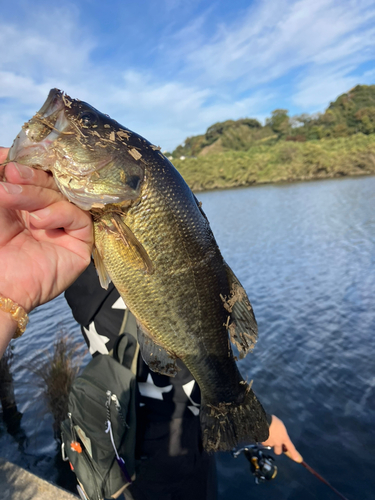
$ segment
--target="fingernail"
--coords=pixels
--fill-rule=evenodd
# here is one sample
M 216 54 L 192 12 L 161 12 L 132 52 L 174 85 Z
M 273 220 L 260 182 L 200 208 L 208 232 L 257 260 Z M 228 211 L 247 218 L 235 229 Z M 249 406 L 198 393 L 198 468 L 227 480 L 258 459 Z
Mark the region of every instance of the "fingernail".
M 37 220 L 42 220 L 42 219 L 47 217 L 50 213 L 50 208 L 47 207 L 47 208 L 39 210 L 34 212 L 30 212 L 30 216 L 36 219 Z
M 13 184 L 5 182 L 0 182 L 0 184 L 8 194 L 20 194 L 22 191 L 22 187 L 21 185 Z
M 31 168 L 27 166 L 19 164 L 14 163 L 14 165 L 18 172 L 21 178 L 27 179 L 31 179 L 34 175 L 34 170 Z

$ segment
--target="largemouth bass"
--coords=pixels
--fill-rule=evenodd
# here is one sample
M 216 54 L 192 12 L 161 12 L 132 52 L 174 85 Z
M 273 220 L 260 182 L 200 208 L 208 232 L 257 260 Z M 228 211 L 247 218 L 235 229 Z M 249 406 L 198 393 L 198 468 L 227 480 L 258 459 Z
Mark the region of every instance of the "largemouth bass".
M 39 112 L 23 126 L 9 153 L 9 160 L 51 171 L 60 190 L 69 200 L 85 210 L 90 210 L 94 218 L 95 238 L 94 259 L 101 283 L 105 288 L 111 279 L 127 305 L 137 319 L 140 350 L 145 361 L 152 370 L 172 376 L 176 373 L 176 358 L 182 359 L 200 386 L 202 397 L 200 414 L 204 448 L 209 451 L 229 450 L 242 441 L 265 441 L 268 436 L 268 426 L 264 410 L 249 385 L 240 374 L 231 346 L 232 341 L 243 358 L 253 347 L 257 336 L 257 326 L 251 305 L 244 289 L 221 255 L 207 219 L 199 203 L 179 173 L 158 149 L 145 139 L 83 102 L 69 97 L 57 89 L 53 89 Z

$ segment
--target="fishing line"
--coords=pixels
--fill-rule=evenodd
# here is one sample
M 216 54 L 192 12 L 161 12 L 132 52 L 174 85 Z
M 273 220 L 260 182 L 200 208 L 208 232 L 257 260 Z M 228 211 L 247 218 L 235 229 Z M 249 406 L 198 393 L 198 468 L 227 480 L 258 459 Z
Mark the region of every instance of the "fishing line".
M 343 500 L 349 500 L 337 490 L 325 479 L 310 466 L 302 459 L 302 461 L 296 463 L 299 463 L 305 467 L 308 471 L 316 477 L 322 482 L 328 486 Z M 293 460 L 284 444 L 283 446 L 283 451 L 289 458 Z

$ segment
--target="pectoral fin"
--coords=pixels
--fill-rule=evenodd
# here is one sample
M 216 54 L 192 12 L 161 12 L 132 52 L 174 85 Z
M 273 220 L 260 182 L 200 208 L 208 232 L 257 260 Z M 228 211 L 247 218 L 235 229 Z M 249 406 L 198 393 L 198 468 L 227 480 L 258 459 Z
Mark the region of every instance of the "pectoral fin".
M 229 266 L 225 264 L 230 290 L 230 297 L 221 297 L 225 308 L 229 312 L 228 327 L 231 341 L 237 348 L 239 352 L 240 358 L 245 357 L 248 352 L 253 349 L 257 339 L 257 325 L 253 310 L 245 290 Z
M 98 275 L 101 286 L 105 289 L 109 289 L 108 288 L 109 283 L 110 285 L 111 279 L 106 269 L 102 259 L 96 247 L 94 245 L 93 254 L 94 264 Z
M 131 260 L 134 265 L 139 268 L 143 270 L 148 274 L 152 274 L 154 270 L 152 262 L 142 244 L 140 243 L 131 230 L 126 224 L 121 216 L 115 213 L 111 217 L 111 221 L 115 229 L 118 236 L 123 242 L 132 256 Z
M 150 336 L 141 325 L 137 323 L 137 334 L 140 351 L 144 361 L 152 371 L 169 376 L 175 376 L 178 370 L 175 358 L 162 347 L 158 345 L 152 340 Z

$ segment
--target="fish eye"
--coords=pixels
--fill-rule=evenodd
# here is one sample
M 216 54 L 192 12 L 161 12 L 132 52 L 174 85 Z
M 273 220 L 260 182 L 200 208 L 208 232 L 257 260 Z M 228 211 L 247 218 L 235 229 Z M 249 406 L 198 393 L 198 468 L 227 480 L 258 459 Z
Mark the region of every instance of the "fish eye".
M 79 116 L 79 120 L 81 121 L 82 125 L 88 127 L 93 125 L 96 124 L 97 120 L 97 116 L 95 113 L 88 111 L 83 111 Z
M 141 180 L 139 176 L 135 175 L 131 175 L 126 181 L 126 183 L 132 190 L 137 191 Z

